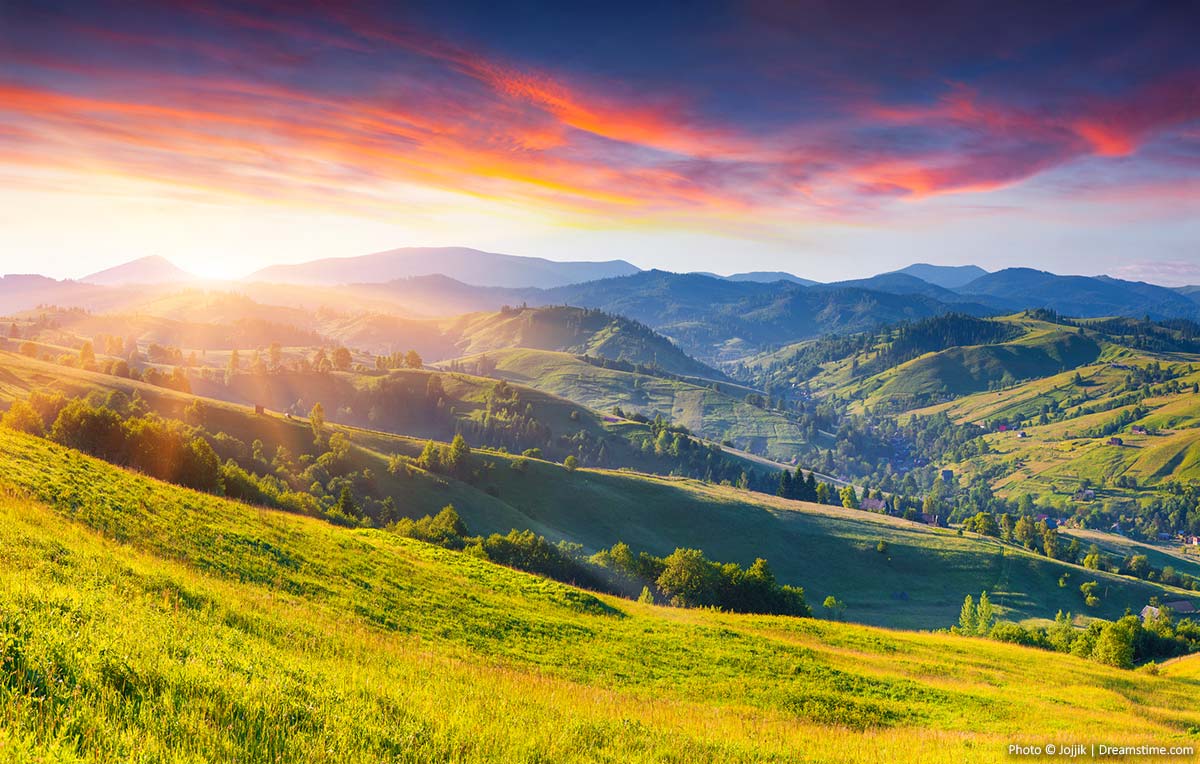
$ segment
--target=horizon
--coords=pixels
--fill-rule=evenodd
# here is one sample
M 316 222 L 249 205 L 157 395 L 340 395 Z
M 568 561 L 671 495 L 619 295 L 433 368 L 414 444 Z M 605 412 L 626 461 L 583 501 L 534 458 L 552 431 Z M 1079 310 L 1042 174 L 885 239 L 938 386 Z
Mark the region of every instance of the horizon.
M 1013 264 L 998 269 L 987 269 L 972 263 L 949 265 L 930 262 L 913 262 L 891 270 L 875 272 L 864 272 L 834 281 L 822 281 L 797 272 L 779 269 L 758 269 L 715 271 L 693 270 L 675 270 L 650 266 L 646 267 L 622 258 L 605 261 L 556 260 L 552 258 L 540 258 L 557 263 L 580 262 L 625 262 L 642 272 L 657 271 L 678 274 L 704 275 L 724 279 L 747 274 L 776 272 L 814 281 L 818 285 L 858 280 L 903 271 L 909 267 L 926 266 L 953 268 L 978 267 L 990 274 L 1003 270 L 1030 270 L 1048 273 L 1058 276 L 1092 278 L 1104 277 L 1117 278 L 1105 273 L 1058 273 L 1031 265 Z M 121 267 L 149 260 L 161 260 L 186 273 L 196 283 L 218 285 L 250 282 L 260 269 L 244 273 L 225 276 L 212 276 L 183 267 L 167 256 L 153 254 L 103 265 L 86 273 L 62 276 L 39 272 L 14 272 L 0 273 L 0 278 L 8 276 L 43 276 L 62 281 L 85 282 L 88 277 Z M 471 249 L 475 248 L 450 246 L 446 247 L 402 247 L 356 255 L 334 255 L 318 258 L 316 260 L 344 260 L 396 251 L 438 249 Z M 1170 280 L 1160 281 L 1133 278 L 1120 280 L 1139 282 L 1171 288 L 1189 287 L 1198 285 L 1183 280 L 1173 284 Z M 271 263 L 268 267 L 303 265 L 315 260 Z M 491 254 L 535 259 L 531 256 L 480 250 L 474 250 Z M 446 275 L 434 271 L 424 275 Z M 462 280 L 447 276 L 453 280 Z
M 1055 273 L 1096 273 L 1166 285 L 1200 284 L 1200 54 L 1188 37 L 1196 19 L 1187 4 L 1107 4 L 1048 12 L 1035 3 L 1009 5 L 1001 14 L 984 2 L 901 10 L 882 4 L 838 7 L 706 4 L 700 13 L 661 3 L 593 10 L 465 3 L 299 8 L 279 19 L 265 0 L 242 7 L 224 3 L 178 8 L 150 4 L 8 3 L 0 11 L 0 61 L 4 62 L 3 207 L 0 271 L 37 261 L 58 279 L 157 254 L 204 277 L 233 278 L 275 264 L 384 251 L 398 244 L 467 247 L 565 261 L 623 259 L 647 269 L 720 272 L 784 271 L 825 283 L 892 271 L 915 262 L 999 269 L 1030 264 Z

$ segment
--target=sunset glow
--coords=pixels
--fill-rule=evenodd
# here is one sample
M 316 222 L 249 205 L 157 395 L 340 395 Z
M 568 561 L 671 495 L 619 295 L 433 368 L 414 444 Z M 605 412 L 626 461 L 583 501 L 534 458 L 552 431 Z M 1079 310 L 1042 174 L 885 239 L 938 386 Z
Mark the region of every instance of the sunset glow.
M 1039 19 L 1039 35 L 1003 28 L 991 35 L 985 14 L 946 13 L 928 28 L 881 9 L 849 24 L 828 9 L 753 4 L 700 19 L 648 9 L 629 12 L 625 28 L 579 12 L 571 40 L 554 36 L 533 17 L 498 19 L 481 7 L 451 19 L 431 9 L 394 10 L 366 4 L 299 11 L 265 2 L 237 7 L 216 4 L 14 7 L 0 11 L 0 174 L 4 179 L 4 271 L 18 270 L 27 254 L 59 258 L 68 276 L 78 247 L 112 251 L 113 261 L 158 252 L 210 273 L 230 274 L 273 262 L 412 244 L 484 244 L 567 259 L 600 254 L 607 245 L 580 233 L 598 227 L 639 232 L 629 256 L 648 265 L 677 265 L 668 242 L 699 236 L 701 255 L 737 242 L 768 266 L 837 276 L 818 255 L 831 250 L 879 264 L 892 256 L 871 242 L 889 230 L 902 239 L 944 213 L 943 240 L 966 244 L 954 230 L 963 209 L 996 207 L 1072 239 L 1082 233 L 1057 221 L 1070 205 L 1088 204 L 1100 218 L 1112 206 L 1153 211 L 1137 187 L 1192 188 L 1200 158 L 1197 54 L 1166 35 L 1174 21 L 1166 11 Z M 1179 244 L 1195 231 L 1195 199 L 1178 216 L 1123 235 L 1161 240 L 1161 260 L 1187 259 Z M 1055 246 L 1050 254 L 1079 271 L 1095 261 Z M 884 33 L 920 54 L 902 63 L 884 44 Z M 39 233 L 63 226 L 63 209 L 71 210 L 78 235 L 60 231 L 36 244 Z M 832 49 L 849 35 L 861 56 L 845 61 Z M 978 242 L 986 259 L 993 236 Z

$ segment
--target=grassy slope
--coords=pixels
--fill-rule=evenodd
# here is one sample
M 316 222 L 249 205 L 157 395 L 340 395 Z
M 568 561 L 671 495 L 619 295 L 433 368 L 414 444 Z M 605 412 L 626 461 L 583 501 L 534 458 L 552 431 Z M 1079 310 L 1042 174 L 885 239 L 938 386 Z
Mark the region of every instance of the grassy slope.
M 963 594 L 989 590 L 1004 614 L 1016 620 L 1052 617 L 1057 610 L 1082 611 L 1077 584 L 1097 577 L 1105 583 L 1104 603 L 1090 614 L 1117 617 L 1127 608 L 1140 608 L 1160 588 L 1134 580 L 1095 574 L 998 545 L 992 541 L 873 514 L 790 501 L 689 480 L 660 478 L 619 471 L 580 470 L 572 474 L 555 464 L 532 459 L 525 474 L 509 469 L 510 455 L 480 454 L 477 458 L 497 464 L 488 485 L 495 496 L 464 483 L 439 480 L 421 473 L 412 478 L 388 476 L 384 462 L 391 453 L 417 454 L 422 441 L 349 428 L 358 461 L 374 470 L 384 491 L 396 497 L 401 511 L 413 517 L 434 512 L 446 503 L 455 503 L 473 531 L 488 533 L 526 527 L 553 538 L 574 540 L 593 551 L 622 540 L 637 549 L 664 555 L 679 545 L 701 548 L 711 557 L 748 564 L 761 555 L 770 560 L 781 580 L 803 585 L 817 603 L 830 593 L 848 602 L 847 618 L 864 623 L 914 628 L 942 627 L 954 622 Z M 285 437 L 308 438 L 307 427 L 301 423 L 253 416 L 234 406 L 223 406 L 210 411 L 216 425 L 245 439 L 258 433 L 271 445 Z M 35 474 L 15 471 L 21 461 L 38 462 L 36 442 L 0 432 L 8 456 L 0 458 L 0 471 L 9 464 L 29 490 L 40 490 Z M 1061 589 L 1056 582 L 1066 571 L 1073 585 Z M 884 555 L 874 549 L 881 539 L 890 546 Z
M 622 471 L 581 470 L 572 474 L 552 463 L 532 459 L 524 475 L 509 468 L 513 456 L 480 453 L 479 459 L 497 464 L 488 485 L 477 487 L 420 473 L 411 478 L 390 476 L 385 467 L 391 454 L 418 455 L 424 440 L 345 426 L 354 446 L 356 463 L 372 468 L 385 494 L 395 496 L 400 512 L 413 517 L 434 513 L 447 503 L 455 504 L 474 533 L 489 533 L 528 528 L 552 538 L 573 540 L 593 551 L 622 540 L 637 549 L 665 555 L 678 546 L 700 547 L 712 558 L 749 564 L 757 557 L 766 557 L 782 581 L 803 585 L 815 603 L 832 593 L 848 603 L 847 619 L 859 622 L 909 628 L 938 628 L 954 623 L 964 594 L 990 590 L 1006 616 L 1016 620 L 1051 618 L 1057 610 L 1083 611 L 1077 588 L 1085 576 L 1110 582 L 1102 606 L 1089 614 L 1110 618 L 1140 607 L 1161 589 L 1143 582 L 1094 574 L 981 539 L 881 515 L 786 500 L 690 480 L 661 478 Z M 22 383 L 10 391 L 23 396 L 35 378 L 77 394 L 96 388 L 137 389 L 161 414 L 178 416 L 194 396 L 102 375 L 6 356 L 0 374 L 9 373 Z M 211 430 L 227 432 L 246 442 L 262 437 L 270 454 L 279 443 L 299 454 L 312 439 L 307 424 L 273 415 L 257 416 L 244 406 L 206 400 L 206 419 Z M 1057 579 L 1069 571 L 1071 585 L 1060 589 Z M 874 550 L 881 539 L 890 546 L 887 555 Z M 46 371 L 60 370 L 58 379 L 49 379 Z
M 1126 430 L 1120 433 L 1124 445 L 1108 445 L 1107 438 L 1081 439 L 1080 433 L 1108 422 L 1133 406 L 1124 406 L 1041 425 L 1026 427 L 1028 438 L 1020 439 L 1012 432 L 985 435 L 993 453 L 955 466 L 964 475 L 998 462 L 1012 463 L 1007 475 L 996 485 L 1004 491 L 1063 496 L 1072 493 L 1085 477 L 1098 485 L 1124 475 L 1136 478 L 1141 485 L 1152 485 L 1169 480 L 1200 480 L 1200 401 L 1187 389 L 1178 394 L 1149 398 L 1142 403 L 1150 412 L 1134 422 L 1159 431 L 1153 435 L 1137 435 Z M 1054 404 L 1081 391 L 1071 381 L 1076 371 L 1071 371 L 1024 383 L 1000 392 L 986 392 L 963 397 L 952 402 L 916 411 L 917 415 L 942 410 L 957 421 L 982 423 L 997 417 L 1020 418 L 1035 417 L 1044 404 Z M 1121 363 L 1142 365 L 1155 360 L 1167 364 L 1193 362 L 1193 357 L 1162 357 L 1108 348 L 1102 362 L 1078 369 L 1087 383 L 1088 405 L 1097 407 L 1120 395 L 1128 372 L 1108 365 L 1119 351 Z M 1200 370 L 1180 377 L 1185 386 L 1200 380 Z M 1081 405 L 1067 411 L 1077 413 Z
M 508 349 L 486 354 L 496 363 L 495 375 L 513 382 L 550 392 L 600 411 L 608 411 L 617 406 L 652 417 L 658 414 L 712 440 L 731 440 L 737 447 L 786 461 L 810 448 L 799 428 L 785 416 L 749 405 L 743 400 L 744 389 L 722 382 L 720 392 L 705 386 L 648 375 L 595 367 L 571 354 L 529 349 Z
M 1018 326 L 1026 333 L 1015 339 L 999 344 L 958 347 L 925 355 L 886 371 L 862 383 L 864 388 L 871 391 L 866 405 L 873 406 L 888 398 L 904 400 L 911 396 L 942 394 L 957 397 L 984 391 L 1007 377 L 1015 380 L 1038 379 L 1093 362 L 1102 355 L 1103 347 L 1092 339 L 1081 336 L 1078 330 L 1023 318 L 1002 319 Z
M 657 367 L 671 373 L 704 378 L 723 379 L 722 373 L 692 358 L 666 338 L 644 327 L 639 327 L 623 317 L 588 311 L 580 308 L 559 306 L 517 309 L 492 313 L 470 314 L 456 318 L 448 326 L 447 331 L 455 337 L 460 355 L 472 355 L 515 348 L 561 351 L 579 355 L 589 355 Z
M 0 756 L 18 760 L 49 752 L 54 761 L 89 760 L 394 761 L 1001 761 L 1011 740 L 1045 736 L 1155 743 L 1191 741 L 1199 721 L 1192 682 L 1122 672 L 1063 656 L 973 639 L 885 631 L 828 622 L 671 610 L 586 593 L 378 531 L 351 531 L 164 486 L 27 438 L 6 437 L 7 464 L 0 485 L 0 632 L 6 671 L 0 679 Z M 31 481 L 45 503 L 22 497 Z

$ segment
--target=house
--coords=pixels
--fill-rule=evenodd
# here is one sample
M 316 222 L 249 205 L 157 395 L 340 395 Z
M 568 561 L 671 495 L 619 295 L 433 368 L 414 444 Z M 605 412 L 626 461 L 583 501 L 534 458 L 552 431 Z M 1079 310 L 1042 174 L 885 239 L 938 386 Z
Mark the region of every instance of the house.
M 1018 433 L 1017 437 L 1020 439 L 1024 439 L 1029 437 L 1028 433 L 1023 430 Z
M 1145 435 L 1149 433 L 1146 427 L 1141 425 L 1133 425 L 1130 430 L 1132 434 Z
M 1197 613 L 1198 611 L 1194 604 L 1190 601 L 1184 600 L 1176 600 L 1162 603 L 1162 607 L 1168 608 L 1174 615 L 1189 615 Z
M 260 404 L 255 404 L 255 415 L 265 415 L 265 410 L 264 406 Z
M 1140 617 L 1145 624 L 1155 618 L 1157 618 L 1160 612 L 1160 608 L 1159 608 L 1148 605 L 1143 607 L 1140 613 Z
M 867 511 L 884 511 L 887 505 L 885 499 L 865 498 L 860 503 L 860 509 Z
M 944 483 L 948 484 L 952 484 L 954 481 L 954 474 L 953 470 L 949 469 L 943 469 L 941 472 L 941 477 Z
M 1096 496 L 1095 491 L 1089 488 L 1087 489 L 1081 489 L 1076 492 L 1073 497 L 1075 501 L 1093 501 Z
M 1037 522 L 1045 522 L 1048 529 L 1055 529 L 1058 525 L 1058 521 L 1046 514 L 1039 514 L 1034 517 Z
M 1200 536 L 1196 536 L 1188 536 L 1184 538 L 1184 544 L 1191 546 L 1200 546 Z
M 940 518 L 935 514 L 931 513 L 922 513 L 920 517 L 922 522 L 928 525 L 944 527 L 944 525 Z
M 1171 541 L 1171 533 L 1161 532 L 1157 534 L 1157 540 L 1162 541 Z
M 1110 438 L 1107 442 L 1108 445 L 1119 446 L 1123 446 L 1123 439 L 1115 436 Z

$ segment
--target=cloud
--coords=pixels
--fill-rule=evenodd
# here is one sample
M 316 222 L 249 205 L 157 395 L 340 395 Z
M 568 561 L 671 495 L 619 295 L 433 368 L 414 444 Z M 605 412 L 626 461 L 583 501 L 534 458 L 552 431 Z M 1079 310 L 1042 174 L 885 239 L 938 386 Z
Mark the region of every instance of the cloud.
M 681 71 L 679 87 L 545 66 L 493 52 L 467 36 L 453 40 L 411 21 L 335 3 L 281 14 L 269 4 L 238 7 L 192 2 L 175 11 L 105 25 L 102 15 L 68 22 L 46 17 L 69 37 L 46 43 L 33 28 L 27 41 L 13 35 L 1 56 L 10 74 L 0 85 L 0 160 L 15 168 L 63 168 L 77 173 L 151 179 L 213 194 L 394 215 L 407 197 L 403 189 L 424 188 L 565 215 L 768 220 L 866 216 L 948 194 L 986 195 L 1086 159 L 1141 164 L 1140 151 L 1148 142 L 1200 120 L 1200 99 L 1194 70 L 1137 78 L 1109 91 L 1086 86 L 1031 91 L 1023 98 L 991 81 L 934 80 L 919 89 L 887 87 L 886 77 L 850 67 L 837 78 L 821 70 L 819 107 L 797 108 L 776 80 L 747 77 L 744 94 L 704 94 Z M 761 111 L 713 107 L 725 98 L 771 105 Z M 915 32 L 909 20 L 887 14 L 887 24 L 908 35 Z M 937 46 L 939 56 L 964 56 L 963 45 Z M 1004 56 L 1018 43 L 1006 34 Z

